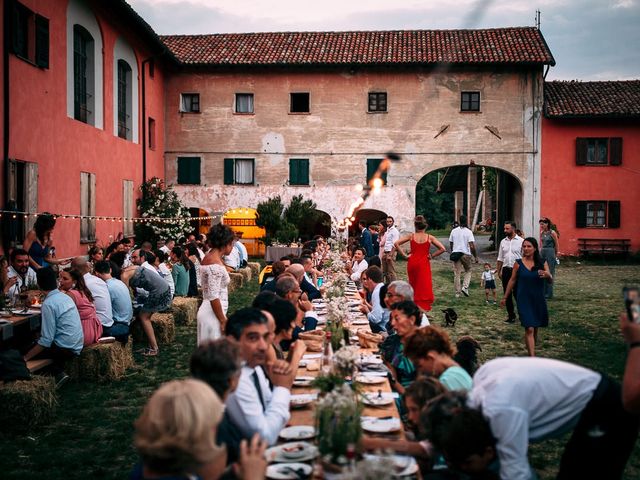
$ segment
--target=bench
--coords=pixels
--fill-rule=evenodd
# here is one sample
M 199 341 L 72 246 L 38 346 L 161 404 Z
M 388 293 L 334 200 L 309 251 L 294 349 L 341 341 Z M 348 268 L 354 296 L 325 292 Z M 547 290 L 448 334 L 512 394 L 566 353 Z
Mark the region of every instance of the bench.
M 631 243 L 630 239 L 596 239 L 580 238 L 578 241 L 578 248 L 580 255 L 586 256 L 593 255 L 599 256 L 612 255 L 622 255 L 627 256 L 630 252 Z

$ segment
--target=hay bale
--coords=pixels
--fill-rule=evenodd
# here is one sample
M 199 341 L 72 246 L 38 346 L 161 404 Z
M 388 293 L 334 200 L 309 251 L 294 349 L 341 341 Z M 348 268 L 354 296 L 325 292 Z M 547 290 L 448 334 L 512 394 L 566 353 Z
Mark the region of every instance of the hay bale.
M 230 278 L 230 282 L 228 286 L 228 292 L 233 292 L 233 291 L 242 287 L 244 282 L 244 278 L 242 274 L 238 273 L 229 273 Z
M 151 317 L 151 321 L 158 344 L 168 344 L 173 342 L 175 338 L 175 323 L 173 315 L 171 312 L 163 312 L 161 313 L 154 313 Z M 131 331 L 134 342 L 142 342 L 147 341 L 143 331 L 142 326 L 140 321 L 136 321 L 132 323 Z
M 173 299 L 172 306 L 172 311 L 174 314 L 174 319 L 176 324 L 184 324 L 189 325 L 195 322 L 197 318 L 197 314 L 199 306 L 197 298 L 183 297 L 177 297 Z
M 0 385 L 0 423 L 4 431 L 26 431 L 36 426 L 49 422 L 53 417 L 58 403 L 55 391 L 55 382 L 53 377 L 47 376 L 34 375 L 31 380 L 27 380 L 5 383 Z
M 124 377 L 127 369 L 134 365 L 131 342 L 124 345 L 118 341 L 111 343 L 90 345 L 84 348 L 80 356 L 68 362 L 64 370 L 73 378 L 78 379 L 98 381 L 109 380 L 118 380 Z
M 248 262 L 247 266 L 249 267 L 252 273 L 252 276 L 257 278 L 259 275 L 261 270 L 261 266 L 260 263 L 256 262 Z
M 245 284 L 246 283 L 250 281 L 252 277 L 252 273 L 250 268 L 249 267 L 245 267 L 245 268 L 238 269 L 238 273 L 239 273 L 243 276 Z

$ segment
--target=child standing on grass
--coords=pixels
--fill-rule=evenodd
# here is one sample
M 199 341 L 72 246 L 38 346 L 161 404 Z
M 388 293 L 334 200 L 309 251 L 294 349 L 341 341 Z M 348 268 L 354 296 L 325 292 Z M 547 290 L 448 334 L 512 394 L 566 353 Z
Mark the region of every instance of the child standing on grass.
M 490 292 L 493 297 L 493 304 L 496 305 L 496 293 L 495 274 L 495 270 L 491 270 L 491 265 L 488 263 L 484 263 L 484 271 L 482 272 L 481 285 L 485 290 L 486 304 L 490 304 L 489 297 Z

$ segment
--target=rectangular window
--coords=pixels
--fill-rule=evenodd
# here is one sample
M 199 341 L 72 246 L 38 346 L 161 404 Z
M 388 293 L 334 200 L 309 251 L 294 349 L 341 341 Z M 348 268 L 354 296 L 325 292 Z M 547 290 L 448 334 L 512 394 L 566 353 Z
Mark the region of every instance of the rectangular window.
M 7 163 L 7 189 L 6 193 L 7 197 L 6 209 L 16 211 L 34 213 L 38 212 L 38 164 L 33 162 L 27 162 L 9 159 Z M 33 226 L 35 220 L 31 215 L 27 220 L 21 215 L 17 215 L 15 219 L 5 215 L 0 222 L 8 222 L 6 245 L 14 246 L 22 243 L 27 233 Z
M 180 112 L 189 113 L 200 113 L 200 95 L 197 93 L 182 93 L 180 100 Z
M 369 183 L 378 169 L 380 164 L 384 159 L 367 159 L 367 177 L 366 175 L 367 186 Z M 383 181 L 383 185 L 387 185 L 387 174 L 385 171 L 381 176 Z
M 290 93 L 290 113 L 310 113 L 310 107 L 309 92 L 305 93 Z
M 478 112 L 480 111 L 480 92 L 461 92 L 461 111 Z
M 23 5 L 17 2 L 13 2 L 11 13 L 11 48 L 14 54 L 42 68 L 49 68 L 49 20 L 42 16 L 38 15 Z
M 289 185 L 309 185 L 309 159 L 289 159 Z
M 131 98 L 132 94 L 131 89 L 131 69 L 125 60 L 118 60 L 117 65 L 117 93 L 118 137 L 129 140 L 132 138 L 131 123 Z
M 134 184 L 132 180 L 123 180 L 123 216 L 125 219 L 135 217 L 134 200 Z M 133 221 L 129 220 L 123 220 L 123 233 L 126 238 L 134 235 Z
M 368 97 L 368 112 L 387 112 L 387 92 L 369 92 Z
M 598 138 L 582 138 L 578 137 L 576 140 L 576 165 L 608 165 L 617 166 L 622 164 L 622 138 L 618 137 L 606 138 L 608 137 Z
M 80 213 L 81 217 L 80 224 L 80 241 L 86 243 L 96 241 L 96 236 L 95 202 L 96 196 L 96 174 L 85 172 L 81 172 L 81 190 Z
M 177 157 L 177 183 L 187 185 L 199 185 L 201 182 L 201 157 Z
M 156 123 L 154 119 L 150 117 L 148 119 L 148 143 L 149 149 L 154 150 L 155 150 L 156 146 L 156 134 L 155 127 Z
M 578 201 L 576 204 L 576 228 L 619 228 L 621 219 L 620 215 L 621 209 L 621 205 L 620 201 L 590 200 L 585 201 Z
M 237 93 L 236 96 L 235 109 L 236 113 L 254 113 L 254 95 L 249 93 Z
M 238 158 L 237 159 L 231 158 L 226 158 L 224 161 L 224 185 L 254 185 L 254 180 L 255 163 L 254 159 Z

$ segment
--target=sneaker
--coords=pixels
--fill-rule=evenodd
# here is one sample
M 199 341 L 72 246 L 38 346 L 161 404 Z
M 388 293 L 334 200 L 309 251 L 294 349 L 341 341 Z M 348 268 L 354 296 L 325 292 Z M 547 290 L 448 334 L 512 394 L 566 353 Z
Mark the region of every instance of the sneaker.
M 55 388 L 58 389 L 60 388 L 66 383 L 70 380 L 70 377 L 64 372 L 62 372 L 55 376 Z
M 504 323 L 511 324 L 515 323 L 515 319 L 508 319 L 504 321 Z
M 490 301 L 488 300 L 487 299 L 485 303 L 488 305 L 490 304 Z
M 469 293 L 468 288 L 464 288 L 463 287 L 462 292 L 466 297 L 469 297 Z
M 493 305 L 497 305 L 497 302 L 495 300 L 491 303 L 493 303 Z

